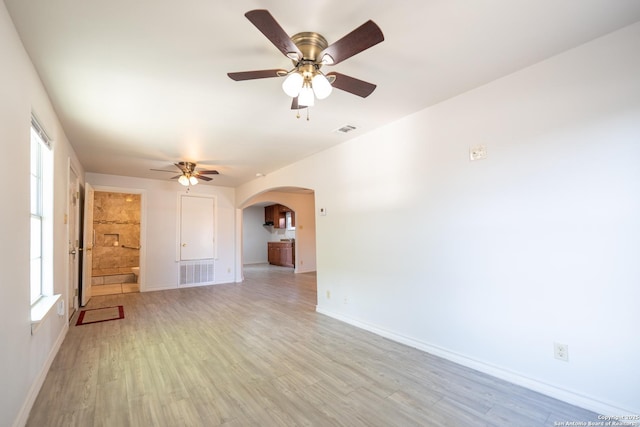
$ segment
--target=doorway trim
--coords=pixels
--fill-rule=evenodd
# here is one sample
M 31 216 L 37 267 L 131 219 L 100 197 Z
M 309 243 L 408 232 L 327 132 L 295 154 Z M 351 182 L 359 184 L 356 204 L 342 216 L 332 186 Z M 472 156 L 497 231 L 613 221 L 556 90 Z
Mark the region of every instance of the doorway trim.
M 80 223 L 81 216 L 80 195 L 80 175 L 77 168 L 69 156 L 67 171 L 67 205 L 65 217 L 65 222 L 67 225 L 67 239 L 69 256 L 74 251 L 74 260 L 72 265 L 69 259 L 67 261 L 66 284 L 67 302 L 68 306 L 65 310 L 69 320 L 80 307 L 79 294 L 79 289 L 81 269 L 80 258 L 80 249 L 81 245 L 80 238 L 82 225 Z M 73 176 L 75 176 L 75 183 L 71 182 Z M 75 205 L 73 202 L 75 197 Z

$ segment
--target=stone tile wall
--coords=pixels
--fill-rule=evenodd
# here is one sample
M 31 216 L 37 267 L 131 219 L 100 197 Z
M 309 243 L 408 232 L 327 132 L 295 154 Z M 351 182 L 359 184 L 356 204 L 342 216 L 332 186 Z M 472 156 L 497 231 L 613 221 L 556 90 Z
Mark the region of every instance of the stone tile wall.
M 131 267 L 139 266 L 140 228 L 140 194 L 133 194 L 102 192 L 96 191 L 94 199 L 94 220 L 93 225 L 95 232 L 95 240 L 93 256 L 93 265 L 92 276 L 99 276 L 131 273 Z

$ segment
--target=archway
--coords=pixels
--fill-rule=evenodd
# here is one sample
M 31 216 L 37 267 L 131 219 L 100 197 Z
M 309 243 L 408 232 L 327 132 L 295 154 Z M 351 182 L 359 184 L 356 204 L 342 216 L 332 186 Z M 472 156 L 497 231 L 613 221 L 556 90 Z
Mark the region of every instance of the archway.
M 245 214 L 255 222 L 257 217 L 262 217 L 262 223 L 258 226 L 262 227 L 264 223 L 264 217 L 259 214 L 260 209 L 263 213 L 265 206 L 276 204 L 285 206 L 295 213 L 295 233 L 281 233 L 287 237 L 294 235 L 295 243 L 295 254 L 294 273 L 316 272 L 316 242 L 315 219 L 315 193 L 311 189 L 296 187 L 278 187 L 263 191 L 249 198 L 242 203 L 238 207 L 242 213 L 239 217 L 239 229 L 240 241 L 238 257 L 239 264 L 244 270 L 245 258 L 245 244 L 244 240 Z M 247 209 L 253 209 L 249 216 Z M 264 250 L 266 255 L 267 247 L 265 243 Z

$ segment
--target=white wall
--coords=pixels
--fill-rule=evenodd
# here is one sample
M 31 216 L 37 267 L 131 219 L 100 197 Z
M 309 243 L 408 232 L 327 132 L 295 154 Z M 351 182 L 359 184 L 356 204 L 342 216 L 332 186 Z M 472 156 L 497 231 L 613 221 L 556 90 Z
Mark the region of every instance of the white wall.
M 638 338 L 640 283 L 640 108 L 640 27 L 639 23 L 417 113 L 377 131 L 359 137 L 238 188 L 238 201 L 271 187 L 294 185 L 315 189 L 317 209 L 326 208 L 327 216 L 317 216 L 318 311 L 579 405 L 609 414 L 640 413 L 640 342 Z M 487 144 L 488 159 L 470 163 L 469 146 Z M 569 363 L 558 361 L 553 356 L 554 341 L 569 345 Z M 326 174 L 326 164 L 332 164 L 332 174 Z
M 31 335 L 29 281 L 30 191 L 29 182 L 30 118 L 33 111 L 53 141 L 54 149 L 54 266 L 53 277 L 54 293 L 61 294 L 66 304 L 69 300 L 67 281 L 67 227 L 65 223 L 67 176 L 69 157 L 82 178 L 84 172 L 66 138 L 44 89 L 21 43 L 4 5 L 0 1 L 0 57 L 2 61 L 0 68 L 0 149 L 3 155 L 0 177 L 3 204 L 0 210 L 0 273 L 0 385 L 0 426 L 24 424 L 50 365 L 68 329 L 65 317 L 54 314 L 48 317 L 32 337 Z
M 185 194 L 186 188 L 180 185 L 174 180 L 156 180 L 90 173 L 86 173 L 86 181 L 95 186 L 143 190 L 141 228 L 142 232 L 141 249 L 141 291 L 177 288 L 178 284 L 179 263 L 177 261 L 178 198 L 178 194 Z M 234 282 L 235 262 L 235 208 L 234 189 L 209 185 L 199 185 L 191 188 L 189 194 L 195 195 L 200 194 L 215 195 L 217 210 L 216 236 L 217 244 L 217 258 L 214 263 L 214 275 L 215 283 L 227 283 Z
M 242 249 L 243 255 L 243 264 L 251 264 L 268 263 L 267 242 L 272 241 L 272 234 L 269 227 L 263 226 L 264 222 L 264 208 L 259 206 L 251 206 L 243 209 L 243 226 L 242 230 L 243 238 L 243 245 Z

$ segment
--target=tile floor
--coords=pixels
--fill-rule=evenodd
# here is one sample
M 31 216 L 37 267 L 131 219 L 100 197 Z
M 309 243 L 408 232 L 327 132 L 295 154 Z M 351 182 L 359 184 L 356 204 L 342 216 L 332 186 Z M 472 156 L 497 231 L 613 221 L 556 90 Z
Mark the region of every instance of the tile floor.
M 119 283 L 115 284 L 95 285 L 92 286 L 92 296 L 102 296 L 109 295 L 130 293 L 139 292 L 140 288 L 138 283 Z

